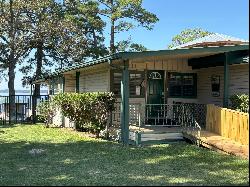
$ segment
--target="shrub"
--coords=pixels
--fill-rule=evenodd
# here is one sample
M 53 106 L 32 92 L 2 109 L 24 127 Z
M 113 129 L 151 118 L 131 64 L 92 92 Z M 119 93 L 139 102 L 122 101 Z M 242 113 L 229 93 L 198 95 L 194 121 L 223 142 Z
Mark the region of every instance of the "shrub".
M 39 113 L 39 115 L 37 115 L 38 119 L 39 120 L 43 121 L 45 123 L 45 127 L 49 127 L 49 124 L 52 123 L 53 118 L 56 114 L 56 106 L 54 102 L 51 100 L 49 101 L 45 100 L 47 101 L 40 102 L 37 106 L 37 110 Z
M 104 130 L 106 126 L 108 118 L 110 113 L 114 108 L 115 99 L 113 93 L 103 92 L 102 93 L 98 92 L 94 92 L 92 93 L 80 93 L 82 94 L 74 93 L 61 93 L 55 96 L 53 99 L 55 103 L 61 110 L 63 115 L 71 120 L 75 122 L 75 127 L 77 130 L 82 129 L 87 130 L 94 133 L 99 138 L 100 131 Z
M 231 107 L 232 109 L 244 112 L 248 112 L 249 108 L 249 95 L 243 94 L 235 94 L 230 97 Z

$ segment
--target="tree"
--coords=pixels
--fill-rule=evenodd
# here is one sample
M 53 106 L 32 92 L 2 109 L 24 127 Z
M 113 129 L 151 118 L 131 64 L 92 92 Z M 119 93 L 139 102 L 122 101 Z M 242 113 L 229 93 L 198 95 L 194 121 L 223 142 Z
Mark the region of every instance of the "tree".
M 140 44 L 134 43 L 133 43 L 131 38 L 129 36 L 128 40 L 124 40 L 117 42 L 116 49 L 116 51 L 121 52 L 126 51 L 133 52 L 144 51 L 149 50 L 144 46 Z
M 137 22 L 139 26 L 143 27 L 151 31 L 155 23 L 159 20 L 155 14 L 151 13 L 142 7 L 142 4 L 143 0 L 97 0 L 100 4 L 100 14 L 104 16 L 109 20 L 110 26 L 110 53 L 115 53 L 118 48 L 115 44 L 115 37 L 117 33 L 128 31 L 136 26 L 134 22 Z M 138 49 L 142 49 L 140 45 L 136 44 L 133 46 L 137 45 Z M 121 41 L 122 43 L 126 43 L 126 41 Z
M 92 3 L 77 5 L 72 5 L 72 3 L 68 3 L 60 4 L 53 0 L 34 0 L 27 3 L 27 10 L 26 10 L 28 19 L 31 26 L 29 31 L 33 34 L 30 40 L 30 45 L 35 55 L 30 55 L 27 65 L 22 67 L 21 71 L 26 75 L 24 78 L 24 84 L 28 83 L 30 78 L 37 78 L 46 73 L 46 67 L 54 66 L 56 68 L 60 68 L 64 65 L 80 62 L 89 57 L 98 57 L 103 52 L 101 44 L 103 41 L 102 37 L 100 36 L 104 25 L 100 18 L 94 17 L 96 13 L 93 12 L 96 5 Z M 35 84 L 34 95 L 40 95 L 40 84 Z M 98 25 L 93 25 L 90 20 L 94 20 L 100 24 Z M 34 76 L 30 76 L 32 69 L 36 69 Z
M 0 3 L 0 55 L 1 69 L 6 69 L 8 73 L 8 86 L 10 99 L 9 100 L 9 108 L 10 120 L 15 117 L 15 98 L 12 97 L 15 95 L 15 89 L 14 85 L 15 75 L 15 70 L 17 63 L 22 63 L 25 58 L 29 52 L 29 47 L 28 43 L 29 33 L 27 29 L 27 25 L 23 10 L 25 4 L 23 0 L 8 0 L 10 1 L 1 0 Z
M 201 29 L 203 28 L 195 28 L 191 29 L 184 29 L 184 30 L 180 32 L 181 33 L 176 35 L 172 38 L 172 42 L 168 47 L 168 48 L 172 48 L 183 44 L 194 40 L 208 35 L 212 34 L 214 33 Z
M 26 65 L 20 69 L 24 73 L 23 84 L 29 83 L 31 78 L 38 78 L 47 73 L 46 68 L 53 66 L 56 68 L 62 68 L 62 66 L 80 62 L 88 57 L 99 56 L 103 49 L 101 45 L 102 41 L 103 41 L 101 36 L 104 24 L 96 15 L 99 12 L 94 10 L 98 8 L 98 4 L 89 2 L 81 4 L 78 3 L 74 4 L 70 0 L 69 2 L 65 1 L 64 4 L 59 3 L 54 0 L 35 0 L 27 2 L 25 11 L 28 22 L 30 26 L 29 31 L 32 35 L 29 42 L 31 49 L 34 53 L 34 55 L 30 55 Z M 36 116 L 36 98 L 40 93 L 40 84 L 35 84 L 33 103 L 33 116 Z M 31 73 L 34 68 L 35 70 L 33 77 Z
M 74 62 L 81 62 L 86 59 L 93 58 L 97 58 L 104 55 L 108 53 L 107 49 L 103 43 L 104 41 L 103 31 L 105 26 L 105 22 L 101 18 L 99 14 L 99 4 L 92 0 L 64 0 L 64 8 L 65 12 L 64 12 L 68 27 L 66 32 L 64 29 L 64 33 L 69 33 L 70 37 L 65 36 L 69 38 L 76 37 L 74 40 L 74 45 L 76 46 L 70 48 L 70 53 L 72 54 Z M 69 44 L 65 42 L 63 50 Z M 64 41 L 68 41 L 65 39 L 64 37 Z M 65 51 L 62 52 L 65 54 Z

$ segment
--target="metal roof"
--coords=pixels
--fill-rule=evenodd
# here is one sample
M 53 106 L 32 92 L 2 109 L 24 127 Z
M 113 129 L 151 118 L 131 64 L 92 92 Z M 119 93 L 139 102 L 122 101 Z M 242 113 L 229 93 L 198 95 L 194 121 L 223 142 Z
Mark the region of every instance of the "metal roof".
M 94 60 L 65 68 L 58 70 L 46 76 L 37 78 L 31 81 L 34 82 L 39 82 L 49 78 L 50 77 L 57 76 L 66 72 L 67 72 L 88 67 L 107 62 L 111 63 L 112 60 L 118 59 L 125 60 L 129 60 L 138 58 L 142 58 L 158 56 L 164 56 L 162 57 L 168 56 L 179 55 L 192 54 L 213 53 L 217 53 L 215 54 L 221 53 L 240 50 L 249 50 L 249 44 L 239 44 L 241 45 L 220 46 L 213 46 L 199 47 L 183 48 L 173 49 L 154 51 L 132 52 L 121 52 L 107 56 L 104 57 L 96 60 Z
M 192 46 L 199 44 L 208 43 L 212 44 L 210 43 L 229 42 L 234 42 L 247 43 L 250 41 L 242 39 L 226 35 L 217 33 L 214 33 L 207 36 L 202 37 L 192 41 L 186 43 L 172 48 L 173 49 L 181 48 L 191 46 Z

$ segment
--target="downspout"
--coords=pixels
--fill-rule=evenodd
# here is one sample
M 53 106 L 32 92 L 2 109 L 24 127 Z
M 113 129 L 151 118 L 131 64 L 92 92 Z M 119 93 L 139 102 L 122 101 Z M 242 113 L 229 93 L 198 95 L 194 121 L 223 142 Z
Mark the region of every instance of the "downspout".
M 229 53 L 225 53 L 224 68 L 224 89 L 223 102 L 223 106 L 224 108 L 228 108 L 229 91 Z
M 79 93 L 80 88 L 79 87 L 80 72 L 76 72 L 76 88 L 75 92 L 78 93 Z

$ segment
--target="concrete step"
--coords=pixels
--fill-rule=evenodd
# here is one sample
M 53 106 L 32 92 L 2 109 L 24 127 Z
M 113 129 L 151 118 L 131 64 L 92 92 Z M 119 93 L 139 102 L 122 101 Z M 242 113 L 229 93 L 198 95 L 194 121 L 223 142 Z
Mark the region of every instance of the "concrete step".
M 183 135 L 181 132 L 170 132 L 152 133 L 146 132 L 148 133 L 140 132 L 130 132 L 129 135 L 129 139 L 136 144 L 149 144 L 147 143 L 154 144 L 167 143 L 175 141 L 180 141 L 184 140 Z

